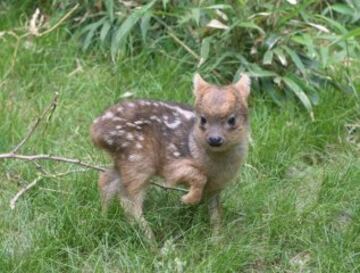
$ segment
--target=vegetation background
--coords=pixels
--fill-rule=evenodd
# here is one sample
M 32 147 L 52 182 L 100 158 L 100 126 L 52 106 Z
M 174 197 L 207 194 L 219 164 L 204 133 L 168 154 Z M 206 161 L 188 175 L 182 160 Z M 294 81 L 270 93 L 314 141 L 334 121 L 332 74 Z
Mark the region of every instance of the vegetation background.
M 252 143 L 248 159 L 234 184 L 224 192 L 225 218 L 221 241 L 214 243 L 211 239 L 205 204 L 190 208 L 179 203 L 180 193 L 151 188 L 145 204 L 145 214 L 155 232 L 160 248 L 160 252 L 153 252 L 137 227 L 129 224 L 118 206 L 114 205 L 109 216 L 102 216 L 96 185 L 97 173 L 74 165 L 51 161 L 27 162 L 0 158 L 0 272 L 360 272 L 360 107 L 359 103 L 360 73 L 359 47 L 360 25 L 360 2 L 356 0 L 312 0 L 162 1 L 108 0 L 58 1 L 3 0 L 0 4 L 0 153 L 10 152 L 24 137 L 30 126 L 47 106 L 56 92 L 60 94 L 56 110 L 42 121 L 39 127 L 19 153 L 61 155 L 101 165 L 109 164 L 108 159 L 90 144 L 88 129 L 91 121 L 108 106 L 127 96 L 192 103 L 191 82 L 196 69 L 209 81 L 221 84 L 229 83 L 245 71 L 252 77 L 253 87 L 250 105 L 252 120 Z M 13 210 L 8 204 L 18 191 L 37 180 L 37 184 L 18 199 Z M 70 172 L 67 176 L 54 177 L 50 175 Z

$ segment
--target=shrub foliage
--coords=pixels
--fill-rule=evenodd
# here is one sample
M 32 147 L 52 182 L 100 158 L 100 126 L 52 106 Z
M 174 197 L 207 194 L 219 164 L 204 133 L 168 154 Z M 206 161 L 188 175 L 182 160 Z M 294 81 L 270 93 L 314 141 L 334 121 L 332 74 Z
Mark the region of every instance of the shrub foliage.
M 171 55 L 175 45 L 182 48 L 191 59 L 194 65 L 199 65 L 200 70 L 220 81 L 222 76 L 229 79 L 236 73 L 237 78 L 241 72 L 248 72 L 253 78 L 254 88 L 270 96 L 276 104 L 282 105 L 287 98 L 297 98 L 313 117 L 312 107 L 319 102 L 319 91 L 326 85 L 330 84 L 343 91 L 354 93 L 355 89 L 350 72 L 345 73 L 346 77 L 337 78 L 337 70 L 349 67 L 359 53 L 359 44 L 356 39 L 360 34 L 360 2 L 356 0 L 337 1 L 333 0 L 293 0 L 249 1 L 245 0 L 231 1 L 199 1 L 171 1 L 167 0 L 135 1 L 96 0 L 84 2 L 73 21 L 72 30 L 79 36 L 83 50 L 87 50 L 94 47 L 102 49 L 114 62 L 122 57 L 147 52 L 165 52 Z M 72 2 L 61 2 L 64 8 L 70 7 Z M 59 5 L 58 1 L 54 1 L 53 5 Z

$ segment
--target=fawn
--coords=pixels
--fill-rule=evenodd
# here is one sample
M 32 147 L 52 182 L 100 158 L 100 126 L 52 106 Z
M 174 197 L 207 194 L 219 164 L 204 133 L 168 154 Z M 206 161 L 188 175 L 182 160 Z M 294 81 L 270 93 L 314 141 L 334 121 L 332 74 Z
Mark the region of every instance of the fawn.
M 149 239 L 153 239 L 153 234 L 147 222 L 143 216 L 143 204 L 144 194 L 151 177 L 158 176 L 164 178 L 166 186 L 173 186 L 179 183 L 183 183 L 189 186 L 189 192 L 180 199 L 186 204 L 195 204 L 201 201 L 204 192 L 209 201 L 210 222 L 217 233 L 221 224 L 221 206 L 219 198 L 219 193 L 235 176 L 247 153 L 249 133 L 249 126 L 247 101 L 250 91 L 250 78 L 243 74 L 237 83 L 226 86 L 215 86 L 204 81 L 199 74 L 195 74 L 194 82 L 195 108 L 181 104 L 146 100 L 124 101 L 107 109 L 105 113 L 94 121 L 91 127 L 91 137 L 96 146 L 100 147 L 110 154 L 114 162 L 114 167 L 101 174 L 98 183 L 101 196 L 103 210 L 106 211 L 109 201 L 117 195 L 126 214 L 139 223 Z

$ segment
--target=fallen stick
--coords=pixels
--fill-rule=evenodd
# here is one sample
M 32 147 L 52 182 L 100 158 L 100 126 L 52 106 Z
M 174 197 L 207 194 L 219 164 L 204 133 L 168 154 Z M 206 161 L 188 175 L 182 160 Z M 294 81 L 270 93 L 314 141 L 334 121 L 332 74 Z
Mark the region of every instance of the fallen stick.
M 54 156 L 45 154 L 29 155 L 25 155 L 10 153 L 6 153 L 4 154 L 0 154 L 0 159 L 15 159 L 31 161 L 38 160 L 49 160 L 62 162 L 79 165 L 83 167 L 89 168 L 104 172 L 107 169 L 98 166 L 87 163 L 84 162 L 79 159 L 61 157 L 59 156 Z
M 35 186 L 37 186 L 35 185 L 45 177 L 40 176 L 35 179 L 29 184 L 16 193 L 16 194 L 10 201 L 10 207 L 11 209 L 15 209 L 16 203 L 19 198 L 26 192 Z
M 33 125 L 32 125 L 27 134 L 20 142 L 12 151 L 11 153 L 14 154 L 21 148 L 32 135 L 40 123 L 42 119 L 44 119 L 47 114 L 50 113 L 49 117 L 50 116 L 51 116 L 53 112 L 54 112 L 56 108 L 59 95 L 58 91 L 57 93 L 56 91 L 55 94 L 50 105 L 49 105 L 37 119 Z

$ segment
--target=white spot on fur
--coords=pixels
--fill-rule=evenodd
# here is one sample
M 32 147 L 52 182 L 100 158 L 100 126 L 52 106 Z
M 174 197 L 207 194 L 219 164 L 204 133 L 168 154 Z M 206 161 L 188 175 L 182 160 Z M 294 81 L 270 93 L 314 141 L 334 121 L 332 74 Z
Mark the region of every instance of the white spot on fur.
M 138 140 L 140 141 L 144 141 L 144 136 L 142 134 L 138 134 L 137 137 Z
M 118 130 L 118 132 L 117 132 L 119 136 L 126 134 L 125 133 L 125 131 L 123 130 Z
M 128 122 L 125 124 L 129 127 L 136 128 L 136 125 L 129 122 Z
M 103 120 L 108 119 L 110 119 L 114 117 L 114 114 L 112 112 L 108 112 L 106 113 L 102 116 L 102 118 Z
M 123 142 L 122 144 L 121 142 L 121 147 L 124 148 L 128 147 L 129 145 L 129 143 L 127 142 Z
M 172 154 L 176 157 L 179 157 L 181 154 L 177 151 Z
M 121 130 L 122 128 L 122 126 L 121 125 L 117 125 L 115 128 L 118 130 Z
M 181 123 L 181 120 L 177 119 L 172 122 L 164 121 L 165 124 L 168 128 L 173 129 L 177 128 Z
M 142 159 L 142 156 L 138 154 L 131 154 L 130 156 L 129 154 L 128 160 L 131 161 L 137 161 Z
M 144 146 L 140 143 L 136 143 L 135 147 L 138 149 L 142 149 L 143 147 Z
M 135 104 L 131 102 L 130 101 L 127 105 L 128 107 L 133 108 L 135 107 Z
M 141 125 L 145 123 L 141 120 L 137 121 L 135 121 L 134 124 L 139 125 Z
M 174 145 L 176 144 L 171 143 L 168 148 L 171 152 L 178 152 L 178 148 Z
M 123 121 L 123 118 L 117 117 L 113 117 L 113 121 Z
M 154 115 L 153 115 L 149 118 L 152 120 L 159 122 L 161 122 L 160 118 Z
M 181 114 L 187 119 L 189 120 L 195 117 L 195 114 L 191 111 L 180 108 L 182 107 L 174 106 L 164 103 L 160 103 L 164 106 L 177 112 Z
M 126 139 L 130 141 L 134 140 L 134 136 L 130 133 L 127 133 L 126 138 Z
M 105 136 L 105 140 L 104 138 L 105 142 L 109 145 L 112 145 L 114 142 L 113 138 L 110 136 Z
M 119 108 L 118 106 L 116 110 L 119 112 L 122 112 L 123 111 L 123 107 L 119 106 Z

